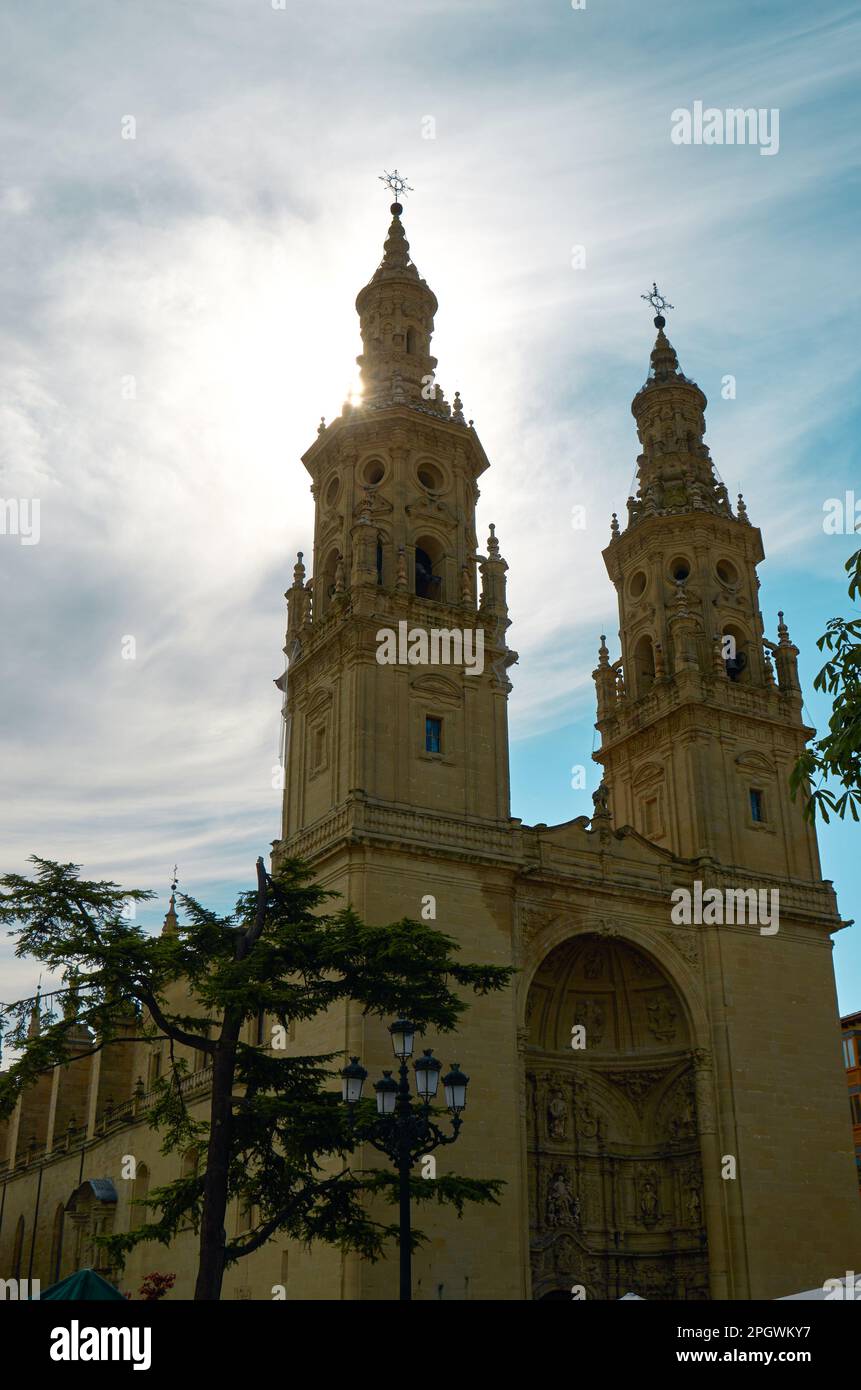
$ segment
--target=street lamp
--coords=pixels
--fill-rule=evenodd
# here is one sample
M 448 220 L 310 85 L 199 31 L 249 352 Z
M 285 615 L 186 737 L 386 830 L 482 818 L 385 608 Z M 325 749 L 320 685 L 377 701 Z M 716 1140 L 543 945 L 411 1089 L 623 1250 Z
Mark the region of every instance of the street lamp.
M 387 1117 L 394 1113 L 399 1088 L 397 1082 L 393 1079 L 391 1071 L 384 1071 L 382 1079 L 373 1084 L 376 1093 L 378 1113 L 380 1117 Z
M 425 1102 L 433 1099 L 437 1093 L 441 1068 L 441 1064 L 433 1055 L 431 1049 L 426 1049 L 421 1057 L 415 1062 L 414 1067 L 417 1093 Z
M 352 1057 L 349 1064 L 342 1069 L 342 1097 L 345 1102 L 352 1105 L 358 1102 L 361 1098 L 364 1081 L 367 1077 L 367 1070 L 360 1065 L 358 1057 Z
M 389 1026 L 394 1052 L 399 1061 L 399 1080 L 395 1081 L 391 1071 L 384 1070 L 382 1078 L 374 1083 L 378 1117 L 357 1124 L 356 1109 L 367 1073 L 355 1056 L 342 1071 L 342 1097 L 349 1107 L 351 1127 L 358 1138 L 366 1141 L 389 1158 L 397 1168 L 399 1177 L 399 1209 L 400 1300 L 411 1300 L 411 1217 L 409 1185 L 411 1170 L 418 1160 L 438 1147 L 456 1142 L 462 1123 L 461 1113 L 465 1109 L 468 1080 L 457 1063 L 453 1063 L 443 1082 L 446 1106 L 452 1117 L 450 1134 L 446 1136 L 431 1117 L 430 1103 L 437 1094 L 442 1066 L 427 1048 L 414 1064 L 416 1091 L 420 1104 L 413 1108 L 407 1063 L 412 1054 L 417 1026 L 402 1017 Z
M 458 1062 L 453 1062 L 450 1071 L 443 1080 L 447 1108 L 456 1116 L 466 1108 L 466 1090 L 469 1079 L 461 1072 Z
M 412 1055 L 416 1030 L 416 1025 L 402 1018 L 397 1020 L 388 1027 L 391 1036 L 394 1054 L 400 1061 L 404 1061 Z

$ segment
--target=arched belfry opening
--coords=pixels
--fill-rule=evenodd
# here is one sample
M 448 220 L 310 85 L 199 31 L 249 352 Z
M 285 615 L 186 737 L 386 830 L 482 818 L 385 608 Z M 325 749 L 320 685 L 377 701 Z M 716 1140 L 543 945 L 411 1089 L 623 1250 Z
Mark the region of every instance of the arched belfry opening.
M 654 685 L 656 673 L 654 647 L 650 635 L 644 634 L 638 641 L 634 650 L 634 663 L 636 683 L 636 695 L 640 697 L 646 695 Z
M 442 576 L 443 552 L 442 544 L 433 537 L 425 536 L 417 540 L 415 550 L 415 592 L 418 597 L 438 602 L 444 597 Z
M 646 1299 L 700 1299 L 708 1297 L 708 1262 L 704 1214 L 704 1186 L 696 1113 L 691 1034 L 685 1005 L 673 983 L 655 960 L 622 939 L 583 934 L 561 944 L 548 954 L 535 974 L 527 998 L 526 1084 L 530 1243 L 534 1299 L 542 1299 L 560 1288 L 582 1287 L 586 1299 L 616 1299 L 631 1291 Z
M 750 675 L 746 636 L 740 627 L 733 625 L 725 625 L 722 637 L 722 651 L 727 677 L 734 682 L 749 683 Z

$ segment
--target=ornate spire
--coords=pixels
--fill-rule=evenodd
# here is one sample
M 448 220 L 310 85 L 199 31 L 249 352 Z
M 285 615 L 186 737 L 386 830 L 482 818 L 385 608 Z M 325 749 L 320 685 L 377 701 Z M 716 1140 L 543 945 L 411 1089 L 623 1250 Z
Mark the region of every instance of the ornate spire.
M 178 932 L 178 920 L 176 912 L 175 897 L 177 886 L 177 867 L 175 864 L 168 910 L 165 916 L 161 935 L 177 936 Z
M 401 204 L 396 202 L 391 207 L 392 219 L 384 246 L 383 257 L 370 282 L 375 283 L 383 279 L 396 277 L 401 278 L 405 277 L 418 282 L 420 278 L 418 270 L 411 260 L 409 246 L 401 219 L 403 209 Z
M 650 357 L 650 366 L 647 380 L 643 387 L 644 391 L 651 385 L 664 385 L 672 381 L 691 384 L 681 371 L 675 349 L 660 326 Z
M 363 352 L 357 359 L 362 378 L 362 407 L 381 408 L 395 404 L 402 404 L 449 416 L 450 411 L 434 378 L 436 360 L 429 351 L 438 301 L 413 262 L 401 217 L 404 208 L 397 200 L 391 207 L 392 219 L 384 245 L 382 259 L 367 285 L 358 294 L 355 306 L 360 318 Z M 399 189 L 407 186 L 396 170 L 394 175 L 383 177 L 385 183 L 397 177 Z
M 664 332 L 666 322 L 661 311 L 672 307 L 654 286 L 651 294 L 642 296 L 659 310 L 654 319 L 657 335 L 651 353 L 648 377 L 634 398 L 632 406 L 642 450 L 637 460 L 638 482 L 636 496 L 628 500 L 629 528 L 650 516 L 702 512 L 732 516 L 726 489 L 717 476 L 704 440 L 706 397 L 697 384 L 685 376 L 680 367 L 676 351 Z

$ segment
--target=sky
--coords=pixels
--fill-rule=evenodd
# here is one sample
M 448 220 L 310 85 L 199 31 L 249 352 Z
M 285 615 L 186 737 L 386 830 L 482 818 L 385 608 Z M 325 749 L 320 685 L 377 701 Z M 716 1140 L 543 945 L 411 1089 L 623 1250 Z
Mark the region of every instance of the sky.
M 826 620 L 850 609 L 843 566 L 858 540 L 822 529 L 827 501 L 860 490 L 857 366 L 861 14 L 850 4 L 596 0 L 529 0 L 274 3 L 270 0 L 151 0 L 135 6 L 80 0 L 61 6 L 6 0 L 0 26 L 3 158 L 0 185 L 0 499 L 39 499 L 38 544 L 24 510 L 0 537 L 4 643 L 0 657 L 0 864 L 20 872 L 31 854 L 81 863 L 87 876 L 156 889 L 161 898 L 140 919 L 160 923 L 174 862 L 184 891 L 226 909 L 279 833 L 280 795 L 271 783 L 279 749 L 285 606 L 296 550 L 311 551 L 313 508 L 301 455 L 354 386 L 360 343 L 353 299 L 380 259 L 390 198 L 377 176 L 397 166 L 410 180 L 404 220 L 415 262 L 440 299 L 433 346 L 447 398 L 458 388 L 490 459 L 479 505 L 480 546 L 493 520 L 509 565 L 510 640 L 521 656 L 511 674 L 512 814 L 552 824 L 589 812 L 596 782 L 593 667 L 601 631 L 618 655 L 616 598 L 601 561 L 613 510 L 623 514 L 639 449 L 629 403 L 645 377 L 655 329 L 641 295 L 655 280 L 674 306 L 667 328 L 684 370 L 709 396 L 706 442 L 732 496 L 740 489 L 765 541 L 761 602 L 770 639 L 785 609 L 812 724 L 824 726 L 829 706 L 812 688 Z M 861 1009 L 861 900 L 857 826 L 833 824 L 820 832 L 824 874 L 834 880 L 842 915 L 860 922 L 835 940 L 841 1010 Z M 762 110 L 758 144 L 676 143 L 677 115 L 697 104 Z M 0 942 L 0 998 L 32 993 L 38 968 L 14 958 Z M 572 789 L 571 767 L 590 768 L 585 789 Z

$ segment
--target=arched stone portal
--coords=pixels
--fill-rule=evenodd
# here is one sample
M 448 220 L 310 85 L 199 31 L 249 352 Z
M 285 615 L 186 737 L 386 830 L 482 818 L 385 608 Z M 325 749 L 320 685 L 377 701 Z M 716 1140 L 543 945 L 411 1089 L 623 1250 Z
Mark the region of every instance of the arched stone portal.
M 686 1009 L 677 991 L 656 962 L 625 941 L 584 934 L 555 947 L 539 967 L 528 993 L 526 1020 L 527 1135 L 531 1255 L 534 1297 L 539 1300 L 562 1287 L 582 1286 L 586 1299 L 615 1299 L 631 1291 L 647 1299 L 700 1299 L 708 1297 L 708 1259 L 703 1214 L 703 1177 L 697 1126 L 691 1038 Z M 571 1047 L 574 1027 L 585 1031 L 585 1048 Z

